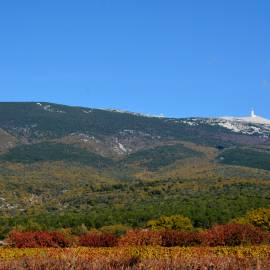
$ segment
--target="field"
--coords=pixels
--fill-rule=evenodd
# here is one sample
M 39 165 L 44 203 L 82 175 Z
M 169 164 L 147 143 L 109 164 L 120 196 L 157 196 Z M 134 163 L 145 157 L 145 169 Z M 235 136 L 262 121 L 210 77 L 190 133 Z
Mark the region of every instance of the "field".
M 102 248 L 68 248 L 64 249 L 56 248 L 29 248 L 25 249 L 9 248 L 4 248 L 0 249 L 0 270 L 22 270 L 24 269 L 31 270 L 47 269 L 50 270 L 61 270 L 68 269 L 85 270 L 89 269 L 98 270 L 129 269 L 152 269 L 161 270 L 170 269 L 189 270 L 193 269 L 200 270 L 204 269 L 211 270 L 217 269 L 224 270 L 266 270 L 270 269 L 270 245 L 259 245 L 257 246 L 233 247 L 217 247 L 213 248 L 205 247 L 197 247 L 185 248 L 179 247 L 167 248 L 155 246 L 147 247 L 124 247 Z

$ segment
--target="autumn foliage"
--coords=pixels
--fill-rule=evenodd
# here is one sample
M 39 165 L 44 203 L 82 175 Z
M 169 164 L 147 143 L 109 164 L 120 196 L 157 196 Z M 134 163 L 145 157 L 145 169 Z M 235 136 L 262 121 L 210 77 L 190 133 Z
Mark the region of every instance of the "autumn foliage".
M 180 247 L 195 246 L 200 245 L 202 242 L 202 237 L 201 233 L 197 232 L 191 232 L 172 230 L 165 230 L 160 232 L 162 239 L 162 246 L 167 247 L 182 246 Z
M 270 241 L 269 233 L 259 228 L 253 226 L 249 224 L 227 224 L 225 225 L 217 225 L 207 231 L 202 233 L 201 237 L 203 245 L 208 246 L 235 246 L 249 244 L 260 244 L 266 242 L 266 243 Z
M 167 248 L 157 246 L 147 247 L 125 247 L 103 248 L 68 248 L 64 249 L 54 248 L 21 249 L 11 248 L 5 248 L 1 250 L 0 257 L 0 269 L 3 270 L 60 270 L 68 269 L 85 270 L 149 270 L 185 270 L 189 269 L 198 270 L 252 270 L 270 270 L 270 246 L 222 247 L 215 248 L 211 247 Z
M 234 220 L 232 220 L 236 223 L 245 224 L 251 224 L 262 229 L 270 231 L 270 208 L 261 208 L 253 210 L 252 210 L 248 212 L 247 213 L 244 217 L 237 218 Z
M 208 230 L 199 232 L 193 231 L 189 232 L 185 231 L 169 230 L 154 231 L 148 230 L 135 230 L 127 232 L 120 240 L 119 245 L 158 245 L 166 247 L 181 246 L 229 246 L 250 245 L 266 243 L 264 244 L 270 243 L 270 233 L 267 232 L 261 229 L 248 224 L 228 224 L 226 225 L 217 225 Z
M 12 231 L 9 235 L 6 241 L 10 246 L 19 248 L 28 247 L 65 247 L 72 246 L 99 247 L 130 246 L 156 246 L 171 247 L 178 246 L 182 247 L 201 246 L 208 246 L 212 247 L 219 246 L 234 246 L 245 245 L 270 244 L 270 233 L 262 229 L 249 224 L 227 224 L 225 225 L 217 225 L 208 230 L 202 231 L 188 231 L 170 230 L 166 229 L 157 231 L 148 229 L 137 229 L 127 231 L 123 236 L 119 237 L 113 234 L 104 232 L 97 231 L 89 232 L 78 237 L 72 238 L 60 232 L 26 232 Z
M 157 245 L 162 245 L 162 236 L 160 231 L 144 230 L 146 229 L 142 230 L 136 229 L 138 230 L 132 230 L 128 231 L 125 235 L 120 238 L 119 243 L 120 246 L 138 246 Z
M 187 217 L 180 215 L 173 215 L 171 216 L 161 216 L 160 218 L 153 220 L 148 221 L 147 226 L 148 227 L 155 230 L 168 229 L 172 230 L 176 230 L 189 231 L 193 229 L 192 223 L 190 219 Z
M 38 232 L 28 232 L 12 231 L 9 235 L 7 239 L 7 243 L 11 246 L 13 247 L 24 248 L 45 247 L 67 247 L 71 245 L 71 241 L 60 232 L 55 231 L 51 232 L 42 231 Z
M 114 235 L 109 233 L 93 232 L 89 232 L 89 233 L 82 235 L 79 239 L 79 244 L 80 246 L 93 247 L 111 247 L 116 246 L 117 242 L 117 237 Z

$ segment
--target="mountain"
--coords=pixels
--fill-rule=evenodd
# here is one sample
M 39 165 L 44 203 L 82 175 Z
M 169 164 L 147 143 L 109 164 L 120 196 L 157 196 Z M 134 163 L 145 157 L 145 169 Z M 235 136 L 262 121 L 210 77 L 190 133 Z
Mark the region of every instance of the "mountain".
M 264 206 L 269 206 L 270 182 L 270 121 L 257 116 L 253 113 L 251 117 L 193 118 L 171 118 L 148 116 L 124 111 L 74 107 L 43 102 L 16 103 L 2 102 L 0 108 L 0 207 L 3 217 L 0 221 L 0 225 L 24 223 L 30 219 L 50 227 L 65 226 L 76 226 L 83 223 L 95 227 L 119 223 L 135 226 L 143 224 L 149 219 L 164 214 L 182 213 L 190 217 L 196 227 L 207 227 L 215 223 L 222 223 L 242 214 L 249 209 Z
M 257 124 L 270 125 L 270 120 L 256 115 L 254 109 L 252 109 L 251 114 L 251 116 L 249 117 L 228 117 L 228 120 L 242 122 L 254 123 Z

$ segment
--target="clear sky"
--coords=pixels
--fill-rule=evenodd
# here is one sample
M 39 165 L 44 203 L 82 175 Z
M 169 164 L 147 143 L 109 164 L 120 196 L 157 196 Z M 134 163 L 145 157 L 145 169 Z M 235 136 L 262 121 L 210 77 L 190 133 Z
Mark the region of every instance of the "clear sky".
M 270 0 L 105 0 L 9 0 L 0 2 L 0 101 L 47 101 L 73 105 L 103 108 L 116 108 L 145 113 L 179 117 L 196 116 L 247 115 L 253 106 L 259 115 L 270 117 Z

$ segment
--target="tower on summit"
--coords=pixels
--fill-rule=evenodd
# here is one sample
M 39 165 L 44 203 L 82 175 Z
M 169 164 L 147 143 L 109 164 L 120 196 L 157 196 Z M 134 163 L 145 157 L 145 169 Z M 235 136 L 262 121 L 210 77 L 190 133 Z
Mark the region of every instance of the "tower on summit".
M 251 111 L 251 117 L 254 117 L 252 118 L 256 117 L 255 110 L 253 108 Z

